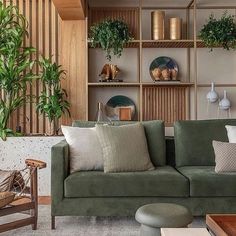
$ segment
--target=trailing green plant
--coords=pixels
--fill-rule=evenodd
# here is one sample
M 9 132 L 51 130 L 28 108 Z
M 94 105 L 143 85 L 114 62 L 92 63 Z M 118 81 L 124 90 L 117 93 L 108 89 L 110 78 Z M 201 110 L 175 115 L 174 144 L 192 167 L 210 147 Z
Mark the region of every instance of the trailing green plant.
M 213 47 L 217 46 L 221 46 L 225 49 L 227 50 L 234 49 L 236 48 L 236 25 L 235 20 L 233 15 L 227 15 L 227 12 L 225 12 L 220 19 L 216 19 L 213 14 L 211 14 L 207 23 L 203 27 L 200 32 L 199 38 L 203 40 L 203 41 L 207 47 L 211 48 L 211 52 Z
M 51 131 L 52 130 L 51 134 L 58 134 L 59 128 L 59 120 L 64 113 L 70 114 L 69 108 L 70 106 L 69 102 L 66 100 L 67 94 L 65 90 L 61 86 L 61 79 L 63 79 L 66 74 L 64 70 L 61 69 L 61 65 L 57 65 L 56 63 L 52 63 L 51 58 L 48 59 L 43 57 L 40 61 L 40 65 L 42 69 L 41 79 L 43 84 L 43 91 L 42 91 L 37 105 L 37 109 L 41 114 L 45 114 L 49 121 L 52 127 Z
M 120 57 L 122 54 L 123 49 L 125 44 L 126 44 L 132 40 L 132 38 L 127 24 L 120 20 L 114 20 L 108 19 L 101 22 L 90 27 L 90 37 L 91 45 L 92 47 L 96 47 L 98 46 L 102 48 L 102 49 L 106 51 L 106 57 L 109 61 L 111 60 L 111 56 L 112 54 L 118 57 Z
M 0 136 L 4 141 L 8 135 L 15 135 L 14 131 L 7 127 L 9 119 L 12 113 L 23 105 L 27 100 L 29 96 L 26 92 L 28 86 L 36 76 L 32 73 L 32 69 L 34 65 L 35 61 L 30 59 L 32 55 L 35 51 L 35 49 L 31 47 L 22 47 L 24 38 L 27 34 L 27 22 L 25 18 L 21 15 L 16 7 L 10 5 L 6 7 L 0 1 L 0 89 L 1 93 L 0 104 Z

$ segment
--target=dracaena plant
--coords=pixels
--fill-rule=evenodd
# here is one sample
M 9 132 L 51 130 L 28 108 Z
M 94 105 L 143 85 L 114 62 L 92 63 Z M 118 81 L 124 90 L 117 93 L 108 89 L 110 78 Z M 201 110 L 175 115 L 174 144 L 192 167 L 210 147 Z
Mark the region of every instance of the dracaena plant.
M 44 88 L 39 97 L 39 100 L 37 105 L 37 109 L 41 114 L 45 114 L 49 121 L 51 127 L 50 132 L 51 135 L 57 135 L 59 130 L 59 120 L 62 116 L 62 115 L 66 113 L 70 115 L 69 109 L 70 105 L 66 99 L 67 95 L 66 91 L 61 87 L 61 81 L 66 75 L 65 71 L 61 69 L 61 65 L 57 65 L 56 62 L 52 63 L 51 58 L 48 59 L 43 57 L 40 61 L 40 65 L 42 69 L 41 76 L 42 83 Z
M 27 87 L 36 76 L 32 73 L 32 69 L 34 65 L 35 61 L 31 60 L 31 56 L 35 51 L 35 49 L 30 47 L 23 47 L 23 40 L 27 33 L 27 22 L 23 16 L 19 12 L 17 8 L 11 5 L 6 7 L 0 1 L 0 89 L 1 93 L 0 102 L 0 136 L 4 141 L 8 135 L 12 135 L 16 134 L 12 130 L 8 128 L 8 122 L 10 117 L 13 112 L 22 106 L 27 102 L 28 96 L 27 92 Z

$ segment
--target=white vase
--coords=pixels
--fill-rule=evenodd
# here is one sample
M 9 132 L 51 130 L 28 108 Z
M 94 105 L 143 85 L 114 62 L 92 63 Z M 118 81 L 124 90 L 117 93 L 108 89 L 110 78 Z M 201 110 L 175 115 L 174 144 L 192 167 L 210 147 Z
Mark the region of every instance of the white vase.
M 215 92 L 215 87 L 213 81 L 211 84 L 211 90 L 212 91 L 208 92 L 207 96 L 206 96 L 208 101 L 211 103 L 213 103 L 217 101 L 218 99 L 218 95 L 216 91 Z
M 231 107 L 231 103 L 227 97 L 227 93 L 225 89 L 224 91 L 224 95 L 223 99 L 219 102 L 219 108 L 222 110 L 227 110 Z

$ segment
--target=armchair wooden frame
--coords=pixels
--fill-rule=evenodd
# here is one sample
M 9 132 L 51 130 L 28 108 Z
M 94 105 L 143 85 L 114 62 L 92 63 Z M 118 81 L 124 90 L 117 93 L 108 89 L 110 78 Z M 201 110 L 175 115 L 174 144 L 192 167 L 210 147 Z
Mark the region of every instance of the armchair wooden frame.
M 9 205 L 5 207 L 0 209 L 0 217 L 3 216 L 10 215 L 15 213 L 19 213 L 25 211 L 30 210 L 30 217 L 14 221 L 0 225 L 0 233 L 11 230 L 29 225 L 32 225 L 32 229 L 35 230 L 37 229 L 38 209 L 38 169 L 42 169 L 46 167 L 46 163 L 41 161 L 30 159 L 26 159 L 25 163 L 28 168 L 29 168 L 30 172 L 30 198 L 23 198 L 19 200 L 14 201 Z

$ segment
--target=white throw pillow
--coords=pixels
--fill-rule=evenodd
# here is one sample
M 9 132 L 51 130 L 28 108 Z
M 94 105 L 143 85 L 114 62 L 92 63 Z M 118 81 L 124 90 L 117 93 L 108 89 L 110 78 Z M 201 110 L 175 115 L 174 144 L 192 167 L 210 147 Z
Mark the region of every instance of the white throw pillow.
M 70 154 L 70 172 L 80 171 L 95 170 L 103 170 L 103 158 L 102 149 L 100 143 L 96 134 L 95 128 L 83 128 L 66 126 L 62 126 L 62 131 L 69 146 Z
M 230 143 L 236 143 L 236 126 L 234 126 L 226 125 L 225 128 L 226 126 L 228 138 Z

